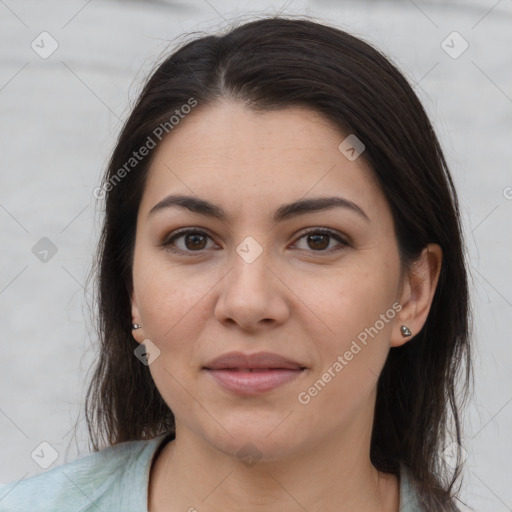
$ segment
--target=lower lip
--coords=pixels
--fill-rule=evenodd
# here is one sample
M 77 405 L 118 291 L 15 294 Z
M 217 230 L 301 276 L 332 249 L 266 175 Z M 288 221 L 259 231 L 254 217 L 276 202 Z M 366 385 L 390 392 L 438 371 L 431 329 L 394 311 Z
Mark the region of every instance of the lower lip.
M 303 373 L 303 370 L 279 369 L 258 371 L 228 370 L 219 370 L 205 369 L 209 374 L 226 389 L 236 394 L 245 395 L 255 395 L 273 390 L 279 386 L 291 381 L 295 379 Z

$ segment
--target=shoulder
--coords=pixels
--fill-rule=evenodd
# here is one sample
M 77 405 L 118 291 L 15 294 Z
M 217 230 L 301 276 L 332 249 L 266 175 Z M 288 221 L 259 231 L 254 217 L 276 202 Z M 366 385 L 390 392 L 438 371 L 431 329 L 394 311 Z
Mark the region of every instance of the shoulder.
M 15 482 L 0 485 L 0 512 L 65 510 L 85 512 L 91 510 L 130 510 L 147 512 L 147 487 L 151 462 L 154 454 L 167 435 L 163 434 L 151 440 L 123 442 L 93 453 L 35 476 Z M 121 506 L 126 501 L 126 507 Z
M 400 466 L 400 501 L 399 512 L 422 512 L 423 510 L 420 505 L 420 502 L 416 487 L 413 482 L 413 480 L 409 470 L 405 464 L 401 463 Z
M 447 500 L 444 496 L 440 497 L 434 494 L 424 494 L 419 491 L 420 487 L 407 466 L 400 462 L 400 503 L 399 512 L 428 512 L 432 511 L 441 512 L 460 512 L 456 499 L 451 499 Z

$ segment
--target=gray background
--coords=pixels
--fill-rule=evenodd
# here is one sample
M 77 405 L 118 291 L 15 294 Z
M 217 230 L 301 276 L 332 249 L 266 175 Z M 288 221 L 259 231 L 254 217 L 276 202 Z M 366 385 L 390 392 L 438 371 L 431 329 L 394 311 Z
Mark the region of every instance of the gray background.
M 37 1 L 0 0 L 0 139 L 1 149 L 0 218 L 2 246 L 0 253 L 0 309 L 2 321 L 2 344 L 0 400 L 0 482 L 12 481 L 44 472 L 30 455 L 44 441 L 57 450 L 53 467 L 87 454 L 87 433 L 83 416 L 85 386 L 96 351 L 91 323 L 91 288 L 86 281 L 99 228 L 101 204 L 93 196 L 121 125 L 140 89 L 141 81 L 159 56 L 179 35 L 192 31 L 216 31 L 235 18 L 249 19 L 260 14 L 307 14 L 330 21 L 378 46 L 391 57 L 413 84 L 438 132 L 460 195 L 470 262 L 475 324 L 475 394 L 465 416 L 465 438 L 468 457 L 461 497 L 479 512 L 512 511 L 511 461 L 512 403 L 512 274 L 510 270 L 512 201 L 512 50 L 512 0 L 357 2 L 329 1 L 249 2 L 221 0 L 196 0 L 188 2 L 156 2 L 99 0 Z M 48 52 L 51 42 L 45 31 L 59 44 L 56 52 L 43 58 L 31 48 L 32 40 L 40 53 Z M 77 438 L 72 435 L 77 421 Z

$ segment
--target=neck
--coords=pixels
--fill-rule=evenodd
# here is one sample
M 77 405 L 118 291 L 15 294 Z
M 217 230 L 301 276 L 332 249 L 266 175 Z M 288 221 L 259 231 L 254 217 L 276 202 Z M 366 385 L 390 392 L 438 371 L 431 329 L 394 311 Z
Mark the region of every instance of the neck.
M 149 499 L 149 512 L 195 511 L 202 512 L 240 509 L 241 503 L 245 512 L 281 512 L 285 510 L 293 510 L 351 512 L 397 512 L 399 507 L 399 494 L 398 479 L 392 475 L 379 473 L 371 463 L 369 456 L 370 432 L 345 432 L 342 439 L 332 438 L 287 457 L 276 460 L 267 460 L 263 457 L 253 464 L 242 461 L 237 456 L 222 452 L 191 431 L 176 423 L 176 439 L 167 444 L 155 462 L 150 480 Z

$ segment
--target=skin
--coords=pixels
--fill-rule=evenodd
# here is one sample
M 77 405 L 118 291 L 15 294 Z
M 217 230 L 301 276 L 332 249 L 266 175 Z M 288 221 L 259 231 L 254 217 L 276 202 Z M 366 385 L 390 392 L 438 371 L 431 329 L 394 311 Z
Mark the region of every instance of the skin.
M 261 113 L 228 99 L 217 104 L 197 108 L 176 127 L 156 151 L 138 214 L 133 270 L 132 321 L 143 326 L 132 333 L 139 344 L 148 338 L 161 352 L 149 366 L 154 382 L 176 417 L 176 439 L 165 446 L 151 469 L 148 507 L 151 512 L 197 510 L 201 512 L 223 510 L 266 511 L 399 511 L 399 481 L 395 476 L 377 472 L 369 456 L 377 380 L 390 349 L 408 342 L 399 331 L 404 323 L 416 334 L 427 318 L 439 276 L 442 254 L 439 245 L 430 244 L 408 274 L 402 270 L 392 216 L 387 202 L 364 158 L 349 161 L 337 148 L 346 136 L 315 111 L 300 107 Z M 271 351 L 299 361 L 308 368 L 296 379 L 258 396 L 237 396 L 223 389 L 201 368 L 213 358 L 232 350 L 247 352 Z M 376 323 L 397 302 L 402 308 L 306 406 L 298 401 L 298 394 L 307 390 L 347 350 L 360 332 Z M 308 213 L 274 224 L 271 216 L 280 205 L 301 199 L 336 195 L 354 202 L 366 213 L 368 220 L 350 209 L 337 207 Z M 166 208 L 148 216 L 149 210 L 172 192 L 200 197 L 222 207 L 230 217 L 222 221 L 180 208 Z M 176 254 L 161 245 L 177 228 L 199 228 L 209 236 L 198 240 L 176 239 L 174 246 L 188 254 Z M 237 246 L 249 235 L 260 245 L 262 253 L 250 264 L 236 252 Z M 303 230 L 310 228 L 330 228 L 350 243 L 342 244 L 334 238 L 308 239 Z M 258 463 L 248 467 L 236 454 L 248 442 L 257 447 Z

